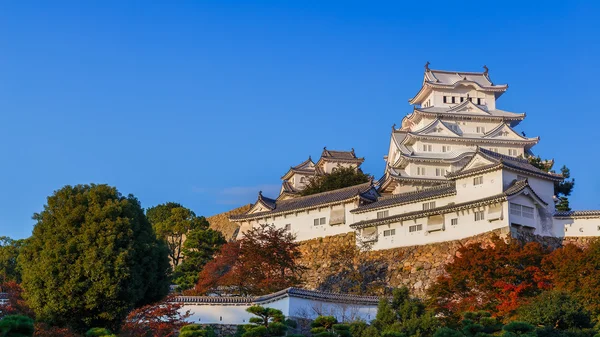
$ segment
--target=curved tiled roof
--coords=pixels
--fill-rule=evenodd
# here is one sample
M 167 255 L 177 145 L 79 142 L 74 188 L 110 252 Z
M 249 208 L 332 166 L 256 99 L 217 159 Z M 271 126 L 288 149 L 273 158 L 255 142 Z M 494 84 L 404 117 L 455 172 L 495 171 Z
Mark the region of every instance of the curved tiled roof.
M 296 288 L 288 288 L 274 293 L 261 296 L 249 297 L 225 297 L 203 296 L 178 296 L 173 299 L 174 302 L 178 302 L 194 304 L 254 304 L 258 305 L 287 297 L 297 297 L 306 299 L 317 300 L 328 302 L 367 305 L 377 305 L 379 301 L 379 297 L 375 296 L 363 296 L 319 291 Z
M 397 194 L 387 197 L 382 197 L 377 201 L 357 208 L 350 211 L 353 213 L 362 213 L 368 211 L 384 208 L 406 204 L 419 201 L 448 196 L 456 194 L 456 189 L 453 183 L 452 185 L 438 186 L 418 191 Z
M 581 210 L 579 211 L 559 211 L 554 213 L 554 217 L 559 218 L 600 218 L 600 210 Z
M 514 170 L 531 174 L 540 177 L 552 180 L 558 181 L 563 179 L 563 177 L 555 174 L 545 172 L 530 164 L 527 159 L 514 157 L 497 153 L 480 147 L 479 146 L 476 152 L 492 162 L 491 164 L 469 169 L 464 169 L 448 174 L 446 177 L 450 179 L 455 179 L 466 176 L 482 173 L 504 167 Z
M 331 191 L 290 199 L 275 201 L 275 205 L 271 211 L 262 212 L 251 214 L 244 214 L 233 216 L 229 219 L 232 221 L 250 219 L 296 211 L 304 209 L 317 207 L 334 203 L 337 203 L 357 197 L 365 197 L 363 194 L 374 188 L 372 182 L 370 182 Z
M 518 194 L 526 188 L 529 188 L 534 196 L 542 202 L 545 203 L 531 188 L 527 180 L 515 180 L 505 189 L 503 193 L 484 198 L 456 204 L 451 203 L 447 205 L 427 210 L 422 210 L 409 212 L 390 216 L 383 218 L 359 221 L 350 225 L 351 228 L 357 229 L 382 225 L 395 222 L 420 218 L 432 215 L 434 215 L 467 209 L 496 203 L 501 201 L 505 201 L 509 197 Z

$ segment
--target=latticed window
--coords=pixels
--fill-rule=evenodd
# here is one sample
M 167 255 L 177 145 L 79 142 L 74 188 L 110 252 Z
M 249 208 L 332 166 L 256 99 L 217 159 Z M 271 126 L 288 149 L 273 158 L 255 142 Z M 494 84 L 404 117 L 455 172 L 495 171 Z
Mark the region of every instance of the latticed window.
M 484 211 L 475 211 L 474 214 L 474 219 L 475 221 L 479 221 L 484 220 L 485 216 L 484 218 Z
M 384 218 L 389 216 L 389 211 L 387 210 L 383 211 L 379 211 L 377 212 L 377 216 L 378 220 L 380 218 Z
M 452 226 L 456 226 L 458 223 L 458 218 L 454 218 L 452 219 L 451 220 L 451 224 Z
M 423 203 L 423 210 L 429 210 L 435 208 L 435 201 L 433 201 L 429 202 Z
M 518 204 L 512 203 L 510 203 L 510 213 L 511 215 L 520 216 L 525 218 L 534 219 L 534 208 Z
M 483 184 L 483 176 L 481 176 L 473 178 L 473 184 L 475 185 L 479 185 Z
M 419 224 L 415 225 L 409 226 L 409 232 L 414 232 L 421 231 L 422 229 L 422 224 Z
M 384 233 L 384 237 L 388 236 L 392 236 L 395 235 L 395 229 L 390 229 L 388 230 L 384 230 L 383 235 Z
M 320 218 L 318 218 L 314 219 L 314 224 L 315 226 L 324 225 L 326 224 L 326 218 L 324 217 Z

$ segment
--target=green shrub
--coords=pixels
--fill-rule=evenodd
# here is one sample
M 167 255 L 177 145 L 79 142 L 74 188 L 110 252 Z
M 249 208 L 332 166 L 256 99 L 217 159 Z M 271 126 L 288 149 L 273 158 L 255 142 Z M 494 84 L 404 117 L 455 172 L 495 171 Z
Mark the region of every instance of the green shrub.
M 10 315 L 4 317 L 0 322 L 0 336 L 5 337 L 29 337 L 33 336 L 34 330 L 34 321 L 30 318 L 26 316 L 20 315 Z

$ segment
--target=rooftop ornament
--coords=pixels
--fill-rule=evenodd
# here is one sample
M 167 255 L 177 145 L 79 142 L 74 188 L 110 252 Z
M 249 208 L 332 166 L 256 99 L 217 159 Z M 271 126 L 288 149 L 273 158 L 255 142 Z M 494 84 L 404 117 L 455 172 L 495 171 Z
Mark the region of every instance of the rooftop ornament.
M 430 63 L 428 60 L 425 65 L 425 70 L 427 71 L 431 70 L 429 68 Z

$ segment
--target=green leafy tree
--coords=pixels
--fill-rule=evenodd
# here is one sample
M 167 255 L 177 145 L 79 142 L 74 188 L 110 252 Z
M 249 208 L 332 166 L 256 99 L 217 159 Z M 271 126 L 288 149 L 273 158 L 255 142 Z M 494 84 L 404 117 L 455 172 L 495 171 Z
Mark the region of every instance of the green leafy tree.
M 21 280 L 20 273 L 17 262 L 17 259 L 20 249 L 24 242 L 24 240 L 14 240 L 6 236 L 0 236 L 0 283 L 11 281 L 15 281 L 19 284 Z
M 520 336 L 527 337 L 536 337 L 535 327 L 526 322 L 514 321 L 507 324 L 503 327 L 503 331 L 502 337 L 516 337 Z
M 350 325 L 344 324 L 339 324 L 337 320 L 334 316 L 318 316 L 311 324 L 312 328 L 310 332 L 313 337 L 351 337 L 352 335 L 350 331 Z
M 137 199 L 131 195 L 124 197 L 114 187 L 93 184 L 89 185 L 66 186 L 49 197 L 43 211 L 33 216 L 36 222 L 32 235 L 22 249 L 18 259 L 21 270 L 26 300 L 39 319 L 57 326 L 69 326 L 81 332 L 95 326 L 103 326 L 116 329 L 132 308 L 160 299 L 168 293 L 168 277 L 169 265 L 166 247 L 156 237 Z
M 561 291 L 549 291 L 543 293 L 534 299 L 528 304 L 522 307 L 518 311 L 518 316 L 520 320 L 530 323 L 536 326 L 548 327 L 559 330 L 566 330 L 590 328 L 592 327 L 590 315 L 578 301 L 565 292 Z
M 86 332 L 85 337 L 116 337 L 111 331 L 105 328 L 92 328 Z
M 554 189 L 554 193 L 558 200 L 556 204 L 556 209 L 559 211 L 571 211 L 568 198 L 572 192 L 575 185 L 575 180 L 571 178 L 570 171 L 567 167 L 563 165 L 560 170 L 560 174 L 564 177 L 564 180 L 559 182 L 555 182 Z M 537 156 L 528 156 L 529 163 L 541 170 L 546 172 L 550 172 L 555 173 L 552 169 L 553 164 L 554 164 L 553 160 L 544 160 Z
M 333 172 L 328 174 L 312 177 L 306 186 L 302 191 L 301 194 L 305 196 L 352 186 L 368 182 L 372 177 L 353 167 L 346 167 L 338 166 Z
M 210 328 L 201 326 L 202 325 L 196 324 L 191 324 L 185 326 L 181 328 L 179 335 L 179 337 L 216 337 L 216 335 L 214 331 Z
M 246 310 L 246 311 L 256 316 L 249 319 L 251 324 L 244 326 L 245 331 L 242 335 L 242 337 L 274 337 L 285 336 L 289 328 L 295 328 L 296 326 L 294 321 L 286 320 L 285 317 L 281 311 L 276 309 L 259 306 L 252 306 Z
M 193 288 L 199 279 L 199 273 L 208 262 L 212 260 L 215 255 L 226 241 L 222 234 L 218 231 L 213 230 L 208 228 L 208 222 L 201 217 L 204 221 L 202 226 L 189 232 L 183 246 L 183 252 L 184 258 L 181 264 L 175 268 L 174 279 L 174 283 L 178 285 L 178 290 L 184 290 Z
M 12 315 L 6 316 L 0 321 L 0 336 L 5 337 L 29 337 L 33 336 L 34 330 L 34 321 L 30 318 L 26 316 L 20 315 Z
M 380 332 L 380 336 L 430 336 L 439 328 L 440 324 L 432 312 L 426 310 L 425 306 L 419 299 L 411 298 L 407 288 L 402 288 L 394 289 L 393 293 L 392 300 L 382 299 L 379 304 L 376 318 L 372 325 Z

